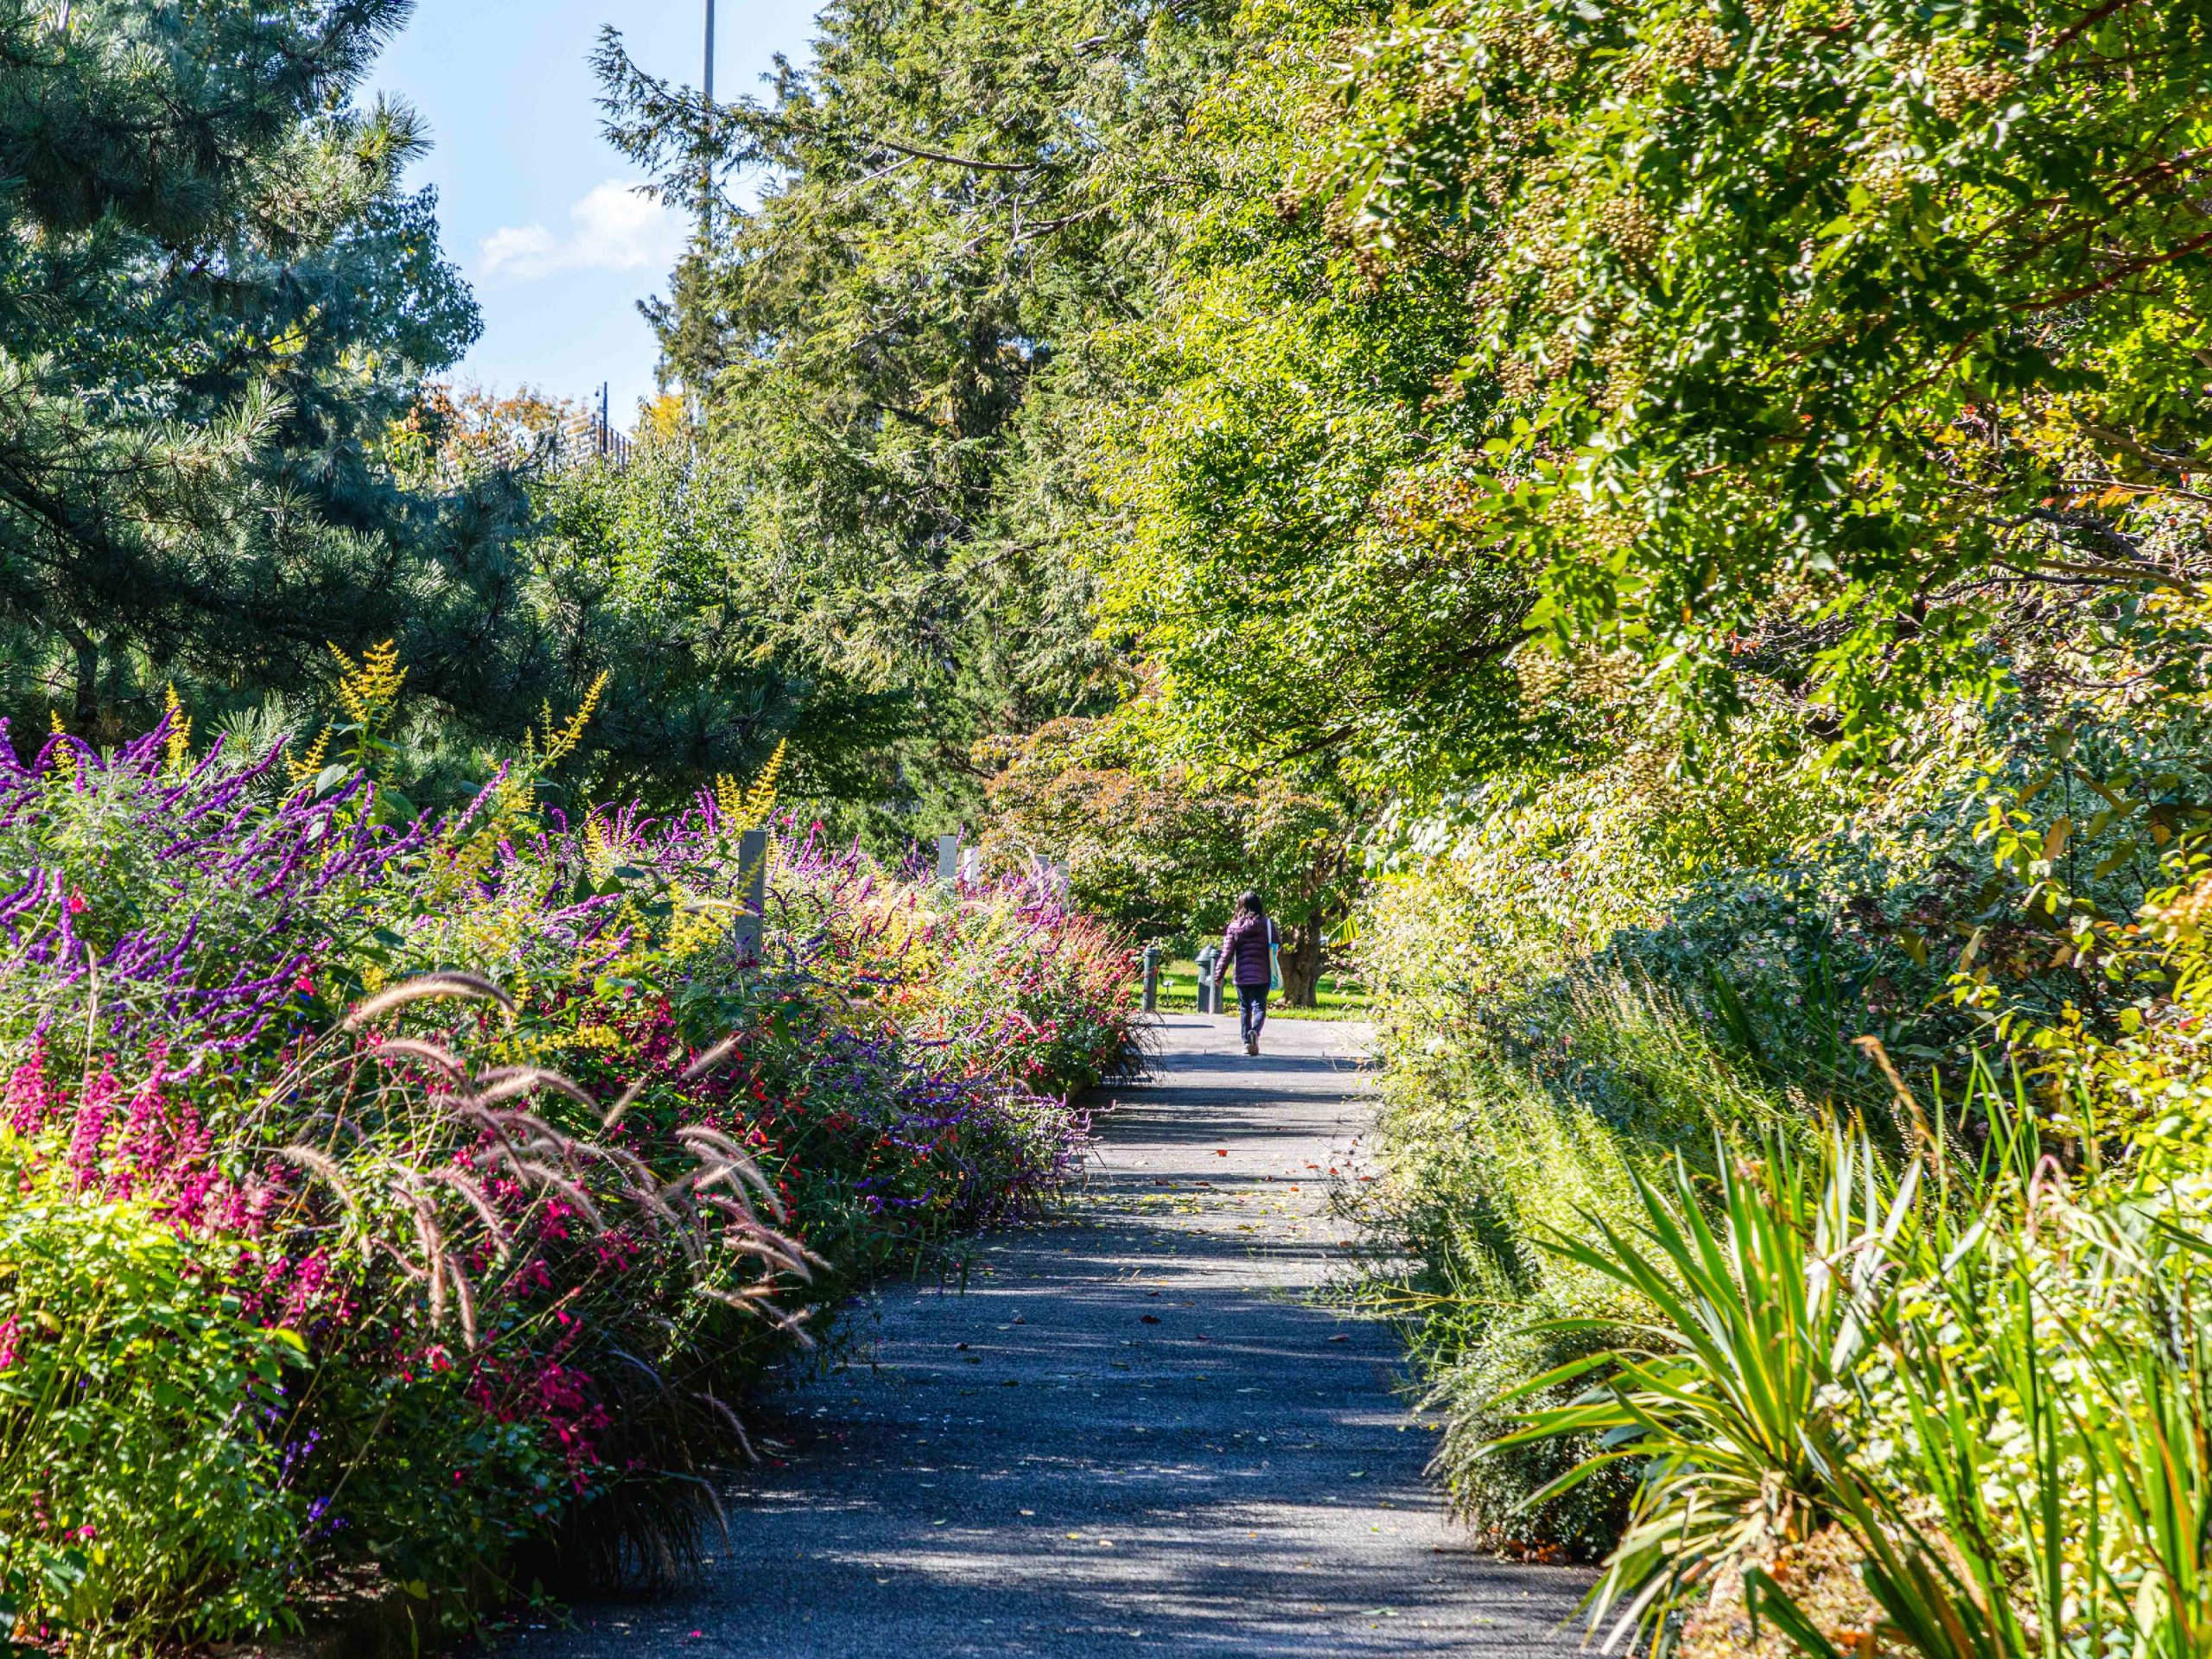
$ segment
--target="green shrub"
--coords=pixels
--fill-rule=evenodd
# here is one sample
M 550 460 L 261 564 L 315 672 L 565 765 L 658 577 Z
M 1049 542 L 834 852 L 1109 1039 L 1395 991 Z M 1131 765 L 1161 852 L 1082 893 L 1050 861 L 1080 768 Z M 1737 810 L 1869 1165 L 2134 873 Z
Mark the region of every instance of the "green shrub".
M 1633 1224 L 1637 1176 L 1678 1155 L 1709 1170 L 1715 1142 L 1747 1143 L 1798 1122 L 1800 1114 L 1666 991 L 1603 966 L 1514 988 L 1471 982 L 1463 962 L 1479 926 L 1467 888 L 1446 876 L 1394 883 L 1377 901 L 1363 944 L 1376 987 L 1383 1047 L 1381 1213 L 1412 1268 L 1385 1299 L 1408 1311 L 1411 1346 L 1448 1425 L 1436 1464 L 1458 1511 L 1500 1547 L 1596 1556 L 1611 1546 L 1633 1483 L 1626 1472 L 1591 1481 L 1535 1504 L 1527 1503 L 1590 1452 L 1586 1441 L 1496 1445 L 1527 1407 L 1509 1398 L 1524 1382 L 1596 1351 L 1647 1311 L 1617 1282 L 1542 1248 L 1546 1239 L 1592 1237 L 1592 1217 Z
M 1981 1045 L 2004 1045 L 2046 1085 L 2047 1109 L 2064 1116 L 2067 1090 L 2087 1090 L 2143 1151 L 2148 1136 L 2185 1144 L 2182 1164 L 2201 1167 L 2202 1071 L 2196 1058 L 2205 983 L 2196 953 L 2209 906 L 2184 845 L 2204 790 L 2200 720 L 2178 705 L 2145 718 L 2082 710 L 2062 727 L 2023 696 L 1931 719 L 1896 772 L 1823 772 L 1772 709 L 1759 709 L 1724 749 L 1694 756 L 1684 736 L 1657 731 L 1597 666 L 1559 668 L 1605 715 L 1604 736 L 1573 767 L 1494 784 L 1403 834 L 1401 869 L 1380 884 L 1362 917 L 1358 950 L 1382 1032 L 1392 1219 L 1413 1255 L 1414 1345 L 1451 1420 L 1439 1465 L 1461 1508 L 1503 1542 L 1589 1548 L 1618 1509 L 1618 1484 L 1521 1507 L 1561 1466 L 1564 1442 L 1494 1444 L 1513 1413 L 1498 1395 L 1576 1352 L 1604 1320 L 1621 1319 L 1620 1291 L 1539 1248 L 1544 1237 L 1588 1237 L 1586 1217 L 1629 1216 L 1632 1180 L 1675 1154 L 1710 1173 L 1713 1146 L 1803 1141 L 1823 1111 L 1861 1115 L 1886 1149 L 1902 1147 L 1888 1079 L 1860 1045 L 1871 1036 L 1907 1071 L 1936 1070 L 1955 1089 Z
M 147 1205 L 82 1196 L 0 1129 L 0 1179 L 14 1191 L 0 1217 L 0 1534 L 11 1541 L 9 1566 L 41 1586 L 33 1601 L 101 1651 L 138 1655 L 175 1633 L 216 1640 L 276 1623 L 300 1556 L 300 1514 L 262 1425 L 284 1410 L 283 1391 L 299 1382 L 305 1345 L 294 1332 L 257 1325 L 228 1287 Z
M 1638 1477 L 1632 1516 L 1592 1597 L 1596 1617 L 1659 1640 L 1686 1603 L 1732 1595 L 1810 1659 L 1872 1651 L 1942 1659 L 2044 1659 L 2063 1654 L 2202 1655 L 2212 1631 L 2212 1342 L 2200 1304 L 2212 1255 L 2202 1183 L 2127 1196 L 2117 1183 L 2071 1190 L 2017 1096 L 2002 1102 L 1985 1071 L 1975 1077 L 1976 1113 L 1998 1128 L 1988 1156 L 1962 1159 L 1934 1122 L 1903 1164 L 1888 1164 L 1864 1133 L 1831 1132 L 1810 1157 L 1777 1147 L 1723 1168 L 1714 1192 L 1679 1168 L 1664 1182 L 1638 1180 L 1639 1226 L 1554 1243 L 1560 1255 L 1639 1295 L 1651 1311 L 1633 1338 L 1522 1395 L 1594 1382 L 1573 1401 L 1539 1401 L 1501 1448 L 1597 1444 L 1564 1482 L 1631 1466 Z M 1793 1569 L 1821 1537 L 1845 1540 L 1864 1589 L 1854 1605 L 1812 1612 Z

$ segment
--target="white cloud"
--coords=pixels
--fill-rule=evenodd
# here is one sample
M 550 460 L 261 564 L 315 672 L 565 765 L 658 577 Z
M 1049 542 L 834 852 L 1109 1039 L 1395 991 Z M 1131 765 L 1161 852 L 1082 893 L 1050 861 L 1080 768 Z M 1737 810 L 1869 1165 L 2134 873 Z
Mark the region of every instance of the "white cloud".
M 479 251 L 484 275 L 532 282 L 565 270 L 664 269 L 672 264 L 683 247 L 684 230 L 671 210 L 620 181 L 609 181 L 594 188 L 571 207 L 572 232 L 563 239 L 540 224 L 499 228 L 481 240 Z

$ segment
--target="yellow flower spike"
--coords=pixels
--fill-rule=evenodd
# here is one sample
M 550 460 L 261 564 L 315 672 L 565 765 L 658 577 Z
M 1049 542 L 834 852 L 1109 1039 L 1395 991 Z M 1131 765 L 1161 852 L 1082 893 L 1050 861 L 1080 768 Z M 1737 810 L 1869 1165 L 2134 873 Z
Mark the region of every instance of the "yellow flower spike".
M 726 830 L 742 831 L 764 828 L 776 802 L 776 783 L 787 752 L 788 740 L 781 741 L 752 784 L 741 789 L 732 776 L 722 773 L 715 783 L 715 798 L 717 812 Z
M 595 818 L 586 822 L 582 849 L 588 873 L 595 883 L 602 883 L 607 880 L 615 865 L 615 853 L 605 835 L 600 821 Z
M 351 758 L 356 767 L 373 773 L 380 785 L 391 782 L 390 758 L 377 765 L 378 752 L 385 747 L 376 741 L 378 728 L 395 709 L 407 676 L 394 640 L 389 639 L 368 650 L 358 665 L 334 642 L 326 645 L 341 671 L 335 695 L 356 728 Z
M 310 783 L 321 772 L 327 762 L 327 753 L 333 729 L 327 723 L 321 733 L 299 760 L 295 760 L 288 754 L 286 763 L 289 781 L 295 788 Z
M 172 680 L 166 687 L 165 710 L 171 725 L 164 744 L 168 770 L 172 776 L 180 775 L 185 771 L 190 758 L 191 719 L 182 709 Z
M 57 768 L 65 779 L 73 782 L 76 775 L 75 754 L 73 749 L 64 746 L 57 752 Z M 50 709 L 50 732 L 56 736 L 67 736 L 67 729 L 59 714 L 58 709 Z
M 579 708 L 565 727 L 555 731 L 550 703 L 540 711 L 544 731 L 526 730 L 520 754 L 461 843 L 452 846 L 434 891 L 446 899 L 482 879 L 496 861 L 501 842 L 522 837 L 537 826 L 537 782 L 545 769 L 575 750 L 598 704 L 609 676 L 602 672 L 588 690 Z M 603 879 L 615 861 L 595 825 L 587 825 L 584 844 L 596 879 Z
M 787 752 L 788 739 L 779 741 L 763 770 L 747 791 L 745 800 L 746 828 L 757 829 L 765 826 L 775 804 L 777 781 Z
M 556 732 L 553 728 L 550 702 L 542 709 L 542 721 L 545 729 L 542 749 L 536 754 L 537 762 L 540 767 L 550 767 L 567 757 L 578 746 L 584 729 L 595 711 L 611 675 L 603 670 L 590 685 L 571 720 Z
M 395 705 L 409 671 L 400 665 L 396 640 L 389 639 L 369 650 L 358 665 L 334 643 L 327 646 L 341 670 L 336 695 L 350 718 L 365 729 L 372 727 Z

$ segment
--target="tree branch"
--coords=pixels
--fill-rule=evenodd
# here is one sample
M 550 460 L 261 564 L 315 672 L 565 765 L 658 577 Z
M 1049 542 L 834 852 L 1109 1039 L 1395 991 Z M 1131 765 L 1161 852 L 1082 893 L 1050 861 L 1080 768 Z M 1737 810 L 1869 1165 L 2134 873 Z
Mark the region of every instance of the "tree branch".
M 938 162 L 974 170 L 1019 173 L 1038 170 L 1048 165 L 1045 162 L 1004 162 L 989 161 L 906 144 L 881 137 L 863 135 L 868 143 L 918 159 Z

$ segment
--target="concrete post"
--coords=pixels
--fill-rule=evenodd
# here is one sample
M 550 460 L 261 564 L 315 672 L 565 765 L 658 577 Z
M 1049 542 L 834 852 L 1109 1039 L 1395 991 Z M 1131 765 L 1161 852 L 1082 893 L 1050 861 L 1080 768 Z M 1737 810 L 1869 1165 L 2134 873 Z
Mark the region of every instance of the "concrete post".
M 948 835 L 940 835 L 937 839 L 938 855 L 937 868 L 937 880 L 942 883 L 950 884 L 957 879 L 961 835 L 957 832 Z
M 734 924 L 734 939 L 741 961 L 757 963 L 761 957 L 765 911 L 765 891 L 768 836 L 766 829 L 742 831 L 740 837 L 740 868 L 745 886 L 744 906 Z
M 1143 980 L 1142 1010 L 1147 1013 L 1156 1012 L 1160 963 L 1161 952 L 1158 944 L 1146 944 L 1142 953 Z
M 1215 969 L 1220 957 L 1217 946 L 1209 944 L 1198 952 L 1197 961 L 1198 974 L 1198 1011 L 1202 1014 L 1217 1014 L 1220 1012 L 1218 990 L 1215 983 Z

